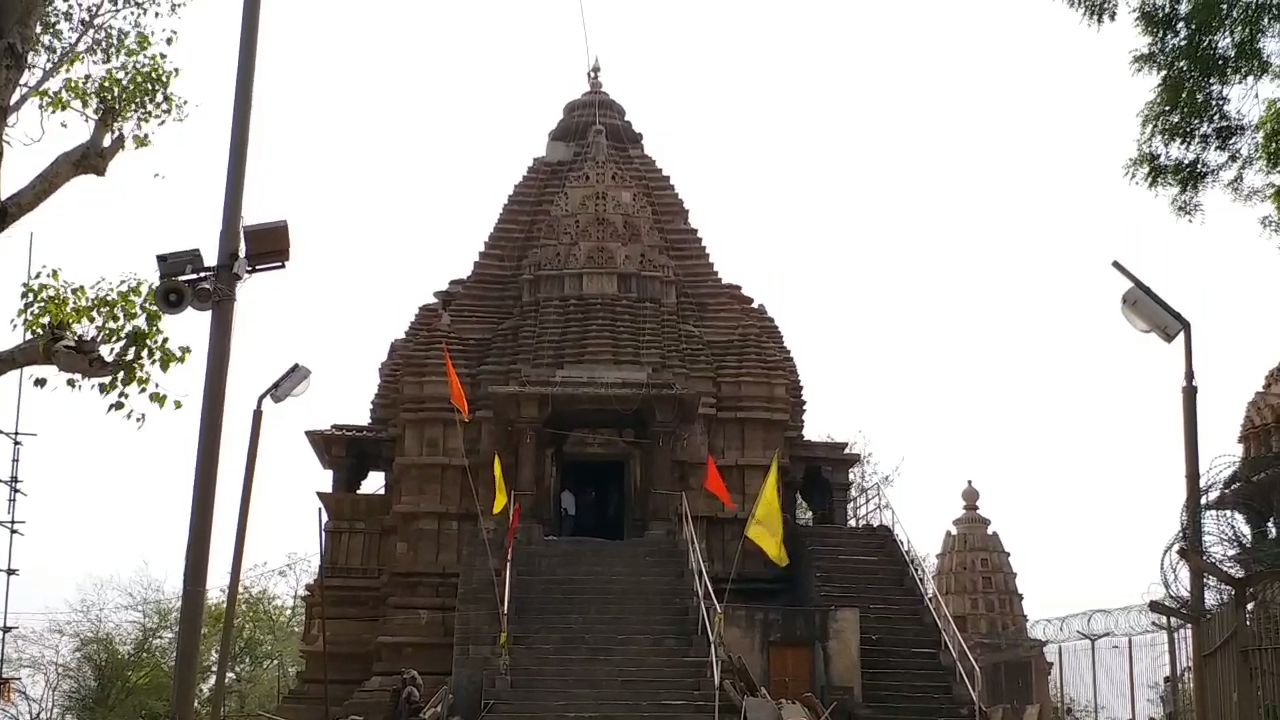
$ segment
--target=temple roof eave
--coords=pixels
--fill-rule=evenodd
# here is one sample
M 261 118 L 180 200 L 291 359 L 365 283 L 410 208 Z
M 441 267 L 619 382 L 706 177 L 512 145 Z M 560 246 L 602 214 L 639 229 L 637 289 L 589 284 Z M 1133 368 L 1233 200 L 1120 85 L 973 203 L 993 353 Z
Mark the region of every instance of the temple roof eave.
M 345 462 L 357 458 L 369 464 L 369 469 L 384 472 L 390 470 L 390 452 L 392 439 L 388 429 L 369 425 L 352 425 L 334 424 L 330 428 L 305 431 L 306 437 L 322 467 L 331 471 L 339 468 Z

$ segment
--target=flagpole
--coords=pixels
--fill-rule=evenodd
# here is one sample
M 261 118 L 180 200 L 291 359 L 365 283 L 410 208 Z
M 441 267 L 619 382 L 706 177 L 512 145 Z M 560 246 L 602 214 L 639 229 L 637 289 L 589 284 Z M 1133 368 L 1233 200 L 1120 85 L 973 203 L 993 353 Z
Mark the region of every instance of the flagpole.
M 762 482 L 761 491 L 758 493 L 751 510 L 744 524 L 743 532 L 738 544 L 736 550 L 729 580 L 725 592 L 723 604 L 727 605 L 729 601 L 729 596 L 739 563 L 741 553 L 751 521 L 754 516 L 764 492 L 764 482 Z M 775 457 L 771 461 L 771 468 L 775 459 L 779 459 L 780 452 L 775 450 Z M 779 489 L 781 486 L 781 481 L 779 477 Z M 766 471 L 766 481 L 768 477 L 768 471 Z

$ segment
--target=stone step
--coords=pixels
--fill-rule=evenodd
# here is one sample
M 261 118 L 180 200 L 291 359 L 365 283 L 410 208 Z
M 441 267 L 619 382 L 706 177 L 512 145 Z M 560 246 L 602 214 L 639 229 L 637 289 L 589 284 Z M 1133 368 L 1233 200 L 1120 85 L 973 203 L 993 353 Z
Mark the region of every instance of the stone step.
M 512 595 L 513 600 L 521 595 L 528 599 L 568 599 L 600 597 L 605 598 L 632 598 L 640 600 L 678 598 L 682 600 L 694 598 L 692 588 L 686 589 L 683 584 L 658 585 L 626 584 L 585 584 L 565 586 L 555 582 L 531 581 L 526 578 L 517 582 Z
M 673 635 L 687 638 L 698 634 L 700 628 L 691 618 L 680 622 L 640 623 L 626 617 L 620 624 L 609 621 L 602 622 L 595 619 L 588 621 L 584 618 L 584 622 L 564 623 L 542 623 L 522 622 L 512 624 L 510 629 L 513 636 L 519 634 L 522 638 L 534 635 L 564 636 L 578 638 L 585 636 L 607 635 L 612 636 Z
M 958 704 L 959 699 L 953 692 L 951 688 L 945 688 L 938 692 L 926 689 L 904 688 L 891 689 L 887 691 L 880 688 L 868 689 L 864 688 L 864 695 L 867 702 L 885 705 L 946 707 Z
M 811 556 L 811 565 L 814 571 L 830 574 L 851 575 L 892 575 L 907 578 L 907 569 L 902 562 L 891 559 L 878 558 L 855 555 L 830 555 L 828 556 Z
M 868 535 L 878 535 L 891 536 L 891 530 L 885 525 L 863 525 L 859 526 L 826 524 L 815 524 L 804 529 L 805 535 L 847 535 L 851 534 Z
M 921 635 L 883 634 L 870 634 L 864 630 L 861 635 L 861 646 L 866 649 L 879 648 L 910 649 L 937 649 L 941 643 L 940 636 Z
M 883 614 L 881 609 L 874 609 L 874 612 L 860 612 L 860 623 L 864 630 L 891 632 L 897 629 L 922 629 L 927 630 L 929 634 L 938 634 L 933 622 L 926 609 L 922 606 L 917 612 L 906 614 Z
M 575 566 L 567 566 L 560 564 L 555 567 L 539 568 L 517 568 L 513 576 L 517 583 L 532 581 L 549 582 L 558 582 L 562 580 L 594 580 L 598 585 L 637 584 L 650 581 L 664 585 L 688 587 L 692 592 L 693 584 L 692 576 L 686 571 L 677 571 L 671 568 L 643 568 L 612 566 L 593 567 Z
M 836 576 L 888 576 L 909 579 L 908 570 L 901 561 L 895 561 L 888 559 L 867 558 L 859 556 L 833 556 L 824 557 L 812 557 L 811 566 L 815 572 Z
M 627 563 L 625 567 L 609 566 L 593 568 L 578 564 L 569 564 L 558 561 L 549 561 L 545 564 L 516 564 L 516 580 L 530 579 L 588 578 L 598 581 L 607 581 L 616 579 L 629 580 L 686 581 L 690 573 L 683 564 L 677 567 L 669 563 L 649 563 L 643 564 Z
M 822 600 L 840 607 L 854 607 L 871 610 L 882 608 L 924 608 L 924 603 L 918 594 L 912 593 L 906 589 L 896 589 L 892 592 L 880 592 L 869 589 L 862 589 L 856 592 L 851 592 L 844 589 L 840 591 L 829 591 L 821 586 L 818 590 Z
M 953 701 L 948 705 L 931 706 L 927 705 L 899 705 L 867 701 L 865 704 L 868 711 L 866 717 L 878 720 L 901 720 L 921 718 L 929 720 L 974 720 L 973 708 L 966 710 Z
M 875 698 L 881 702 L 891 702 L 888 698 L 895 696 L 917 695 L 923 697 L 942 697 L 954 702 L 954 686 L 948 682 L 913 682 L 903 678 L 899 679 L 907 681 L 887 680 L 882 680 L 878 678 L 870 678 L 864 675 L 863 684 L 865 696 Z M 910 704 L 908 701 L 900 704 Z
M 942 665 L 939 653 L 916 654 L 918 653 L 890 653 L 877 656 L 869 656 L 865 655 L 861 658 L 863 672 L 869 674 L 875 673 L 902 674 L 916 672 L 938 672 Z
M 914 586 L 914 582 L 899 573 L 862 573 L 854 571 L 835 573 L 818 570 L 814 575 L 815 581 L 819 586 L 832 588 L 847 587 L 859 588 L 864 587 L 892 587 L 901 588 Z
M 616 658 L 655 659 L 679 659 L 697 657 L 701 654 L 692 647 L 695 643 L 691 642 L 684 647 L 637 647 L 610 645 L 541 645 L 515 644 L 511 649 L 513 657 L 518 655 L 530 659 L 545 659 L 567 657 L 592 657 L 600 659 Z
M 592 538 L 574 538 L 570 537 L 518 546 L 517 552 L 537 553 L 552 552 L 574 552 L 597 555 L 654 552 L 676 555 L 686 555 L 685 549 L 672 538 L 635 539 L 622 541 L 603 541 Z
M 869 557 L 874 560 L 878 557 L 892 557 L 897 555 L 897 548 L 880 541 L 855 541 L 849 542 L 815 541 L 811 538 L 806 545 L 809 549 L 809 557 Z
M 685 597 L 659 593 L 651 594 L 601 594 L 597 592 L 592 594 L 575 594 L 552 596 L 527 594 L 521 599 L 513 594 L 512 603 L 518 613 L 527 610 L 538 612 L 545 610 L 560 610 L 572 614 L 577 613 L 588 614 L 594 611 L 608 611 L 608 614 L 621 615 L 629 615 L 646 609 L 655 610 L 667 610 L 673 615 L 677 609 L 687 612 L 694 609 Z
M 578 688 L 568 685 L 552 688 L 493 690 L 486 693 L 486 699 L 524 703 L 626 703 L 644 705 L 662 703 L 692 703 L 714 701 L 714 694 L 709 691 L 665 689 L 658 690 L 622 689 L 605 690 Z
M 510 639 L 513 645 L 519 647 L 558 646 L 576 646 L 580 647 L 603 646 L 623 648 L 689 648 L 694 640 L 689 635 L 665 635 L 652 633 L 631 635 L 615 634 L 551 634 L 540 632 L 526 633 L 513 628 Z
M 643 708 L 645 710 L 621 712 L 574 712 L 570 715 L 560 714 L 553 717 L 566 717 L 573 720 L 712 720 L 714 716 L 713 712 L 668 712 L 660 708 Z M 537 712 L 524 711 L 503 707 L 501 711 L 496 708 L 485 713 L 485 720 L 547 720 L 548 715 Z M 724 715 L 724 703 L 721 703 L 721 715 Z
M 683 563 L 659 562 L 621 559 L 596 562 L 565 558 L 561 559 L 531 560 L 514 564 L 516 578 L 542 577 L 585 576 L 600 578 L 610 578 L 615 576 L 630 577 L 651 577 L 676 578 L 685 576 L 689 572 Z
M 899 647 L 883 645 L 870 645 L 864 640 L 861 654 L 865 666 L 872 667 L 876 669 L 891 669 L 898 666 L 885 667 L 890 663 L 911 661 L 916 662 L 926 661 L 933 664 L 922 666 L 903 666 L 903 669 L 935 669 L 939 667 L 942 655 L 940 647 Z
M 542 702 L 498 701 L 494 703 L 486 717 L 511 713 L 520 713 L 528 715 L 540 715 L 547 718 L 560 718 L 580 716 L 588 714 L 594 717 L 602 716 L 631 718 L 638 714 L 679 715 L 713 714 L 715 709 L 714 700 L 695 701 L 665 701 L 656 699 L 650 702 L 612 701 L 600 701 L 590 700 L 559 702 L 550 701 Z
M 711 691 L 712 680 L 692 678 L 687 671 L 659 669 L 600 669 L 599 674 L 592 676 L 584 675 L 589 669 L 544 670 L 513 668 L 511 684 L 514 689 L 573 688 L 592 690 L 616 690 L 628 692 L 649 691 Z M 666 671 L 668 675 L 659 677 L 645 677 L 644 673 L 656 673 Z
M 889 626 L 868 624 L 864 623 L 861 629 L 862 636 L 872 638 L 922 638 L 937 642 L 941 638 L 941 634 L 933 628 L 922 623 L 912 626 Z
M 590 618 L 590 622 L 602 622 L 607 618 L 617 619 L 620 623 L 640 618 L 693 618 L 697 612 L 695 608 L 677 602 L 639 604 L 624 602 L 604 602 L 597 604 L 579 603 L 570 608 L 561 602 L 545 601 L 534 601 L 527 598 L 523 601 L 513 596 L 512 618 L 523 620 L 527 619 L 534 621 L 545 618 L 561 619 L 568 618 Z
M 684 677 L 704 677 L 707 673 L 708 653 L 693 653 L 680 657 L 655 657 L 643 656 L 603 657 L 586 653 L 555 656 L 552 662 L 527 648 L 512 648 L 512 672 L 532 672 L 536 674 L 566 672 L 579 675 L 588 670 L 594 673 L 637 673 L 634 677 L 648 677 L 644 673 L 658 670 L 678 672 Z
M 936 690 L 944 693 L 952 692 L 955 686 L 953 680 L 955 676 L 953 672 L 936 667 L 928 670 L 881 670 L 863 669 L 863 681 L 864 687 L 874 686 L 889 691 L 895 691 L 899 688 L 914 688 L 929 689 L 931 693 Z

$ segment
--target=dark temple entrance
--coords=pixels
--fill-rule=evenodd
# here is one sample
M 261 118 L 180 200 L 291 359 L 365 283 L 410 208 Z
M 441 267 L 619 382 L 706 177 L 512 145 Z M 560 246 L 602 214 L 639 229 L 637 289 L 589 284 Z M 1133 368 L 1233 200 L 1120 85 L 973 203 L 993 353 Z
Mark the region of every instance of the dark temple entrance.
M 573 493 L 576 504 L 576 515 L 572 535 L 580 537 L 591 537 L 609 540 L 621 540 L 625 538 L 624 492 L 625 488 L 625 463 L 620 460 L 571 461 L 564 462 L 561 476 L 561 489 L 568 489 Z

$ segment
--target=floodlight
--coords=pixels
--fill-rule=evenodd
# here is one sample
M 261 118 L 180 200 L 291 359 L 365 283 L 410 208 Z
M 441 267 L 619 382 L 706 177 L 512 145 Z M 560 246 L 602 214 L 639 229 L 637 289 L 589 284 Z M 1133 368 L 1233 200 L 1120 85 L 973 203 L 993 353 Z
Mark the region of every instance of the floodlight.
M 290 238 L 287 220 L 281 220 L 244 226 L 242 230 L 244 241 L 244 257 L 246 268 L 249 273 L 283 268 L 289 259 L 290 247 Z

